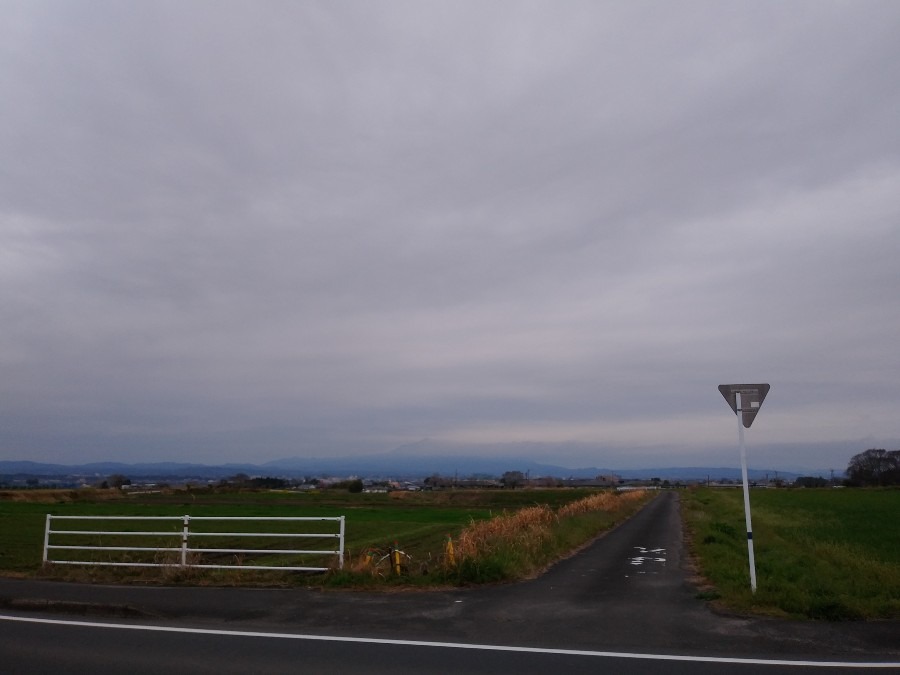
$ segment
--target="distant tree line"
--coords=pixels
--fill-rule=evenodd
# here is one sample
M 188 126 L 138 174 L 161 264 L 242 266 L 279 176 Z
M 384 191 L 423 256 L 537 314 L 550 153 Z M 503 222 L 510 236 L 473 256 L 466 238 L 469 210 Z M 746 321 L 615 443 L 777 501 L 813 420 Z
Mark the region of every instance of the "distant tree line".
M 286 480 L 280 478 L 268 477 L 250 477 L 243 473 L 239 473 L 226 479 L 220 480 L 219 487 L 233 487 L 251 489 L 283 489 L 289 487 L 290 483 Z
M 848 484 L 852 486 L 885 486 L 900 485 L 900 450 L 870 449 L 851 457 L 846 473 Z
M 802 476 L 797 478 L 794 482 L 794 487 L 815 488 L 821 488 L 829 486 L 829 481 L 822 477 Z

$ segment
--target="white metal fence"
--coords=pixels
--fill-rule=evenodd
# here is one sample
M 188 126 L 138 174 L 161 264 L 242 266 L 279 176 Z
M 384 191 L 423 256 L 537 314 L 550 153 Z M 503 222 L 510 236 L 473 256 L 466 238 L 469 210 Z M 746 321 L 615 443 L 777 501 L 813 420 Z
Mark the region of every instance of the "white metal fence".
M 141 567 L 180 567 L 293 571 L 326 571 L 334 566 L 321 563 L 335 557 L 338 569 L 343 567 L 345 531 L 345 517 L 210 517 L 174 516 L 63 516 L 47 514 L 44 541 L 43 559 L 45 563 L 79 565 L 99 565 Z M 231 532 L 233 523 L 256 523 L 267 520 L 268 531 L 259 531 L 248 525 L 242 526 L 255 531 Z M 311 559 L 310 564 L 302 565 L 297 562 Z M 301 522 L 304 530 L 296 531 Z M 157 524 L 150 529 L 150 521 Z M 323 546 L 322 541 L 333 544 Z

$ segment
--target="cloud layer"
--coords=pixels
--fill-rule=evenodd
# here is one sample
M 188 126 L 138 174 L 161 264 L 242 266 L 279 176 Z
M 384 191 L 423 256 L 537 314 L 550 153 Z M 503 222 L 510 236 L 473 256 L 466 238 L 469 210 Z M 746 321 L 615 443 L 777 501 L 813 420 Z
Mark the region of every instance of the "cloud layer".
M 637 466 L 657 448 L 733 447 L 735 424 L 715 387 L 724 382 L 768 381 L 773 390 L 752 432 L 753 443 L 797 443 L 814 450 L 789 464 L 818 466 L 847 459 L 815 456 L 815 443 L 900 440 L 897 291 L 900 287 L 900 87 L 900 8 L 893 2 L 473 3 L 4 2 L 0 42 L 0 323 L 0 453 L 8 458 L 249 460 L 382 450 L 425 437 L 475 446 L 521 440 L 627 449 Z

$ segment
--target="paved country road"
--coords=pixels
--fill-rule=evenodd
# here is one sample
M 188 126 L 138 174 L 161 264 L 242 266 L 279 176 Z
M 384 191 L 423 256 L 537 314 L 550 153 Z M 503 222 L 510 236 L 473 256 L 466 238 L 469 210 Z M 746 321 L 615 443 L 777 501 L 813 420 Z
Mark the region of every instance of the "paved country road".
M 2 579 L 0 585 L 0 661 L 2 672 L 112 672 L 128 660 L 128 672 L 454 672 L 545 672 L 556 667 L 582 673 L 611 668 L 613 672 L 785 672 L 813 667 L 796 662 L 817 662 L 833 671 L 836 663 L 900 665 L 900 626 L 896 622 L 823 624 L 718 615 L 696 599 L 684 553 L 677 494 L 666 491 L 626 523 L 533 581 L 491 587 L 437 592 L 367 593 L 311 590 L 123 587 L 97 586 Z M 860 664 L 839 672 L 867 671 Z M 651 656 L 638 660 L 623 654 Z

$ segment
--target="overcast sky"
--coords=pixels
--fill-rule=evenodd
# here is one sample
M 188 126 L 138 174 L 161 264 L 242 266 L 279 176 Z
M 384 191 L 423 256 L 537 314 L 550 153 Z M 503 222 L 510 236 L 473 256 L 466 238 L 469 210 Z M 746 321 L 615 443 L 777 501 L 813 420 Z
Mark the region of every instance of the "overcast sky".
M 767 381 L 773 388 L 747 438 L 752 466 L 844 468 L 853 452 L 900 443 L 900 2 L 884 1 L 433 2 L 160 0 L 0 1 L 0 459 L 230 462 L 380 452 L 425 439 L 465 454 L 520 451 L 526 441 L 535 459 L 571 466 L 737 465 L 737 424 L 716 385 Z

